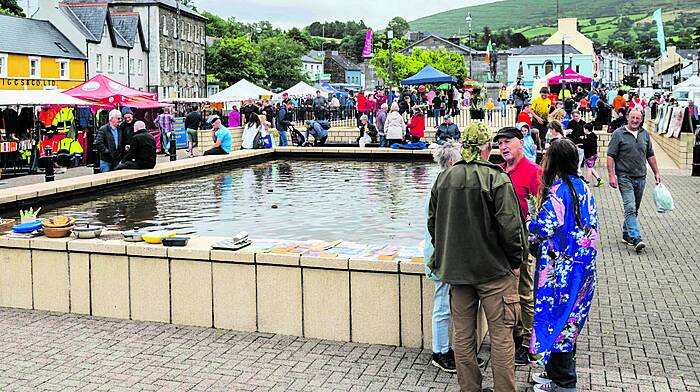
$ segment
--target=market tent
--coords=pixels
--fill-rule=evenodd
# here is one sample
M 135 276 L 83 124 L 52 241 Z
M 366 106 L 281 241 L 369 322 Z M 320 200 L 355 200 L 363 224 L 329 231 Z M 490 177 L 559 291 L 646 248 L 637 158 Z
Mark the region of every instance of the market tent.
M 454 77 L 437 70 L 430 65 L 426 65 L 423 69 L 416 74 L 408 78 L 401 81 L 401 85 L 416 85 L 432 83 L 432 84 L 441 83 L 456 83 L 457 79 Z
M 534 95 L 538 95 L 541 88 L 544 87 L 548 87 L 549 78 L 550 79 L 556 75 L 555 71 L 550 71 L 549 73 L 542 77 L 538 79 L 533 80 L 531 88 L 532 93 L 533 97 Z
M 287 93 L 290 96 L 295 96 L 297 97 L 309 95 L 315 95 L 317 90 L 321 90 L 320 89 L 313 87 L 302 81 L 300 82 L 279 94 Z
M 154 102 L 157 98 L 157 94 L 134 89 L 126 86 L 107 77 L 101 74 L 99 74 L 82 84 L 65 91 L 64 93 L 77 98 L 99 104 L 110 105 L 128 106 L 130 102 L 149 100 Z
M 273 92 L 270 91 L 256 85 L 244 79 L 242 79 L 225 89 L 209 97 L 209 100 L 213 102 L 236 102 L 245 100 L 249 98 L 259 99 L 261 96 L 265 96 L 269 97 L 273 96 Z
M 325 90 L 334 95 L 342 96 L 346 97 L 350 95 L 346 92 L 335 88 L 326 82 L 322 83 L 321 84 L 321 88 Z
M 589 84 L 593 81 L 591 78 L 584 76 L 576 72 L 569 67 L 568 66 L 564 72 L 564 78 L 563 82 L 566 84 Z M 553 85 L 562 84 L 562 74 L 558 74 L 548 79 L 548 85 Z
M 675 88 L 694 87 L 700 87 L 700 76 L 696 75 L 693 75 L 693 76 L 675 86 Z
M 89 105 L 89 103 L 69 95 L 64 94 L 58 90 L 0 90 L 0 106 L 12 106 L 16 105 L 21 106 L 58 105 Z

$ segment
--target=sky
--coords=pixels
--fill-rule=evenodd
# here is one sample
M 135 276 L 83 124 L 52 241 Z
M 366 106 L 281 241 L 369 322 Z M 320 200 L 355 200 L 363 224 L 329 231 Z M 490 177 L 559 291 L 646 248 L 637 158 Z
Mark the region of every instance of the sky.
M 226 18 L 234 16 L 238 22 L 254 22 L 264 20 L 270 21 L 273 26 L 288 29 L 294 27 L 304 27 L 315 21 L 334 21 L 363 20 L 365 24 L 376 29 L 383 29 L 394 16 L 402 16 L 408 21 L 440 12 L 472 5 L 487 3 L 495 0 L 339 0 L 218 0 L 195 0 L 195 4 L 200 11 L 205 10 Z

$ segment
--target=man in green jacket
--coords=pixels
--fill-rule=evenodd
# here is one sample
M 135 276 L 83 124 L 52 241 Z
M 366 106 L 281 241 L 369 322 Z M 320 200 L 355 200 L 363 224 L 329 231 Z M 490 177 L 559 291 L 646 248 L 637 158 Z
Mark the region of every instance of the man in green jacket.
M 432 237 L 435 250 L 429 266 L 439 279 L 451 285 L 451 309 L 453 318 L 456 365 L 460 389 L 465 392 L 480 392 L 482 379 L 476 356 L 476 322 L 479 302 L 485 311 L 492 345 L 491 354 L 495 391 L 516 391 L 515 378 L 513 330 L 520 316 L 518 288 L 519 267 L 527 257 L 527 240 L 515 191 L 509 178 L 498 165 L 488 162 L 491 144 L 490 130 L 484 123 L 475 122 L 466 129 L 462 137 L 464 159 L 439 175 L 432 189 L 428 217 L 428 229 Z

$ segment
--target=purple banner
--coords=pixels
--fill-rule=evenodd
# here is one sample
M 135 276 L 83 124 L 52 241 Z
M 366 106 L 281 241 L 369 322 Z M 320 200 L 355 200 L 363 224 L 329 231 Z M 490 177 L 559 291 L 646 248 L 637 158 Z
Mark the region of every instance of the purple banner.
M 372 31 L 373 30 L 369 29 L 366 34 L 366 38 L 364 48 L 362 54 L 363 57 L 373 57 L 372 50 Z

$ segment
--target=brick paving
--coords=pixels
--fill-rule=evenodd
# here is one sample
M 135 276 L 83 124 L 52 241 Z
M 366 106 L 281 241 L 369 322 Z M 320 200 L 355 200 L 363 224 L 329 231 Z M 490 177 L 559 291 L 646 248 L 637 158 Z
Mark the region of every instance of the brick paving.
M 428 364 L 431 352 L 387 346 L 323 341 L 276 335 L 239 332 L 8 309 L 0 309 L 0 391 L 69 390 L 126 390 L 328 391 L 457 391 L 456 377 L 439 372 Z M 618 192 L 607 187 L 594 190 L 601 220 L 601 251 L 598 263 L 598 288 L 587 326 L 578 343 L 577 365 L 580 391 L 700 391 L 700 284 L 700 257 L 696 249 L 700 223 L 700 178 L 689 177 L 685 171 L 665 172 L 665 181 L 675 197 L 677 210 L 670 214 L 658 215 L 653 208 L 650 183 L 641 211 L 641 228 L 649 248 L 639 256 L 620 241 L 621 201 Z M 517 375 L 519 391 L 532 390 L 527 380 L 537 366 L 518 367 Z M 490 372 L 488 368 L 484 384 L 490 384 Z M 480 355 L 488 358 L 487 345 Z

